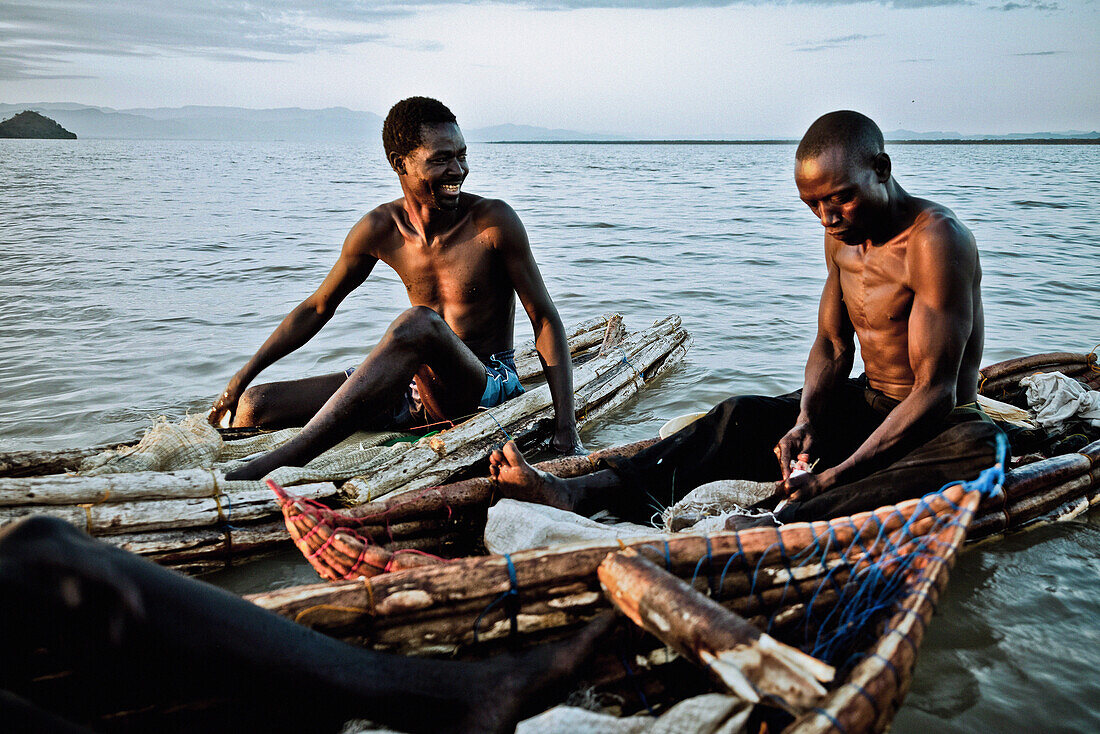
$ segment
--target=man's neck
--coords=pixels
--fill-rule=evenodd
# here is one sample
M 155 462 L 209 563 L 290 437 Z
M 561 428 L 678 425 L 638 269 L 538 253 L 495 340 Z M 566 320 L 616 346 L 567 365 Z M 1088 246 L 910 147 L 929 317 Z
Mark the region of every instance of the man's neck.
M 405 212 L 411 226 L 424 237 L 425 242 L 430 242 L 433 237 L 452 228 L 458 220 L 459 214 L 458 210 L 449 211 L 417 203 L 406 194 L 402 203 Z
M 914 219 L 913 204 L 914 199 L 891 177 L 887 184 L 889 201 L 882 220 L 877 228 L 873 238 L 873 244 L 883 244 L 893 239 L 913 224 Z

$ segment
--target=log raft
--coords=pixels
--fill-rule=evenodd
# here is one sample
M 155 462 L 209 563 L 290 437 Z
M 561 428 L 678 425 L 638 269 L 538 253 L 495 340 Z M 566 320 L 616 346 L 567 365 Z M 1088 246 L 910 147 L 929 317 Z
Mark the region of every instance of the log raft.
M 112 446 L 59 452 L 24 452 L 0 455 L 0 524 L 34 513 L 61 517 L 105 540 L 157 562 L 190 573 L 201 573 L 276 550 L 285 545 L 286 533 L 275 497 L 259 483 L 226 483 L 219 472 L 205 469 L 92 476 L 62 474 L 75 469 L 79 462 Z M 421 489 L 453 480 L 483 461 L 505 432 L 527 448 L 549 438 L 554 410 L 547 386 L 530 384 L 543 373 L 533 345 L 517 350 L 517 371 L 529 387 L 523 395 L 436 435 L 424 439 L 378 467 L 372 476 L 340 483 L 324 482 L 292 487 L 296 496 L 331 506 L 378 497 L 406 487 Z M 676 316 L 666 317 L 640 333 L 627 334 L 617 313 L 580 323 L 567 332 L 574 361 L 577 419 L 580 427 L 614 409 L 682 360 L 692 341 Z M 480 536 L 476 511 L 472 518 L 456 518 L 449 528 L 415 524 L 401 529 L 407 536 L 390 539 L 392 550 L 427 550 L 466 554 L 477 549 L 465 540 Z M 246 437 L 240 429 L 221 430 L 224 437 Z

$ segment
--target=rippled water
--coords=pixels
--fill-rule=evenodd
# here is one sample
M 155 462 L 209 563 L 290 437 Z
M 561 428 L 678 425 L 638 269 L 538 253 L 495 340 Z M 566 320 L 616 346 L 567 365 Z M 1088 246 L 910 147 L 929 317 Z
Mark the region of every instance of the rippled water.
M 332 264 L 348 228 L 369 208 L 400 193 L 378 146 L 198 142 L 1 140 L 0 162 L 0 450 L 73 447 L 132 437 L 155 415 L 203 410 L 287 311 L 314 289 Z M 799 386 L 823 277 L 820 225 L 798 200 L 792 181 L 793 146 L 558 146 L 476 145 L 466 190 L 507 199 L 523 218 L 550 291 L 566 323 L 616 309 L 636 329 L 669 312 L 679 313 L 696 340 L 687 362 L 623 410 L 586 432 L 586 445 L 596 448 L 647 437 L 668 417 L 704 408 L 736 392 L 777 393 Z M 1094 730 L 1100 727 L 1100 560 L 1100 512 L 1093 517 L 972 550 L 962 557 L 922 651 L 914 687 L 893 731 Z M 898 179 L 908 191 L 949 205 L 974 231 L 982 253 L 987 324 L 985 363 L 1046 350 L 1088 351 L 1100 340 L 1100 278 L 1095 241 L 1100 229 L 1100 146 L 917 146 L 893 145 L 891 151 Z M 400 280 L 380 267 L 311 344 L 267 371 L 261 379 L 283 379 L 342 368 L 359 360 L 406 301 Z M 308 577 L 297 560 L 223 579 L 238 591 Z M 520 339 L 531 335 L 521 314 Z

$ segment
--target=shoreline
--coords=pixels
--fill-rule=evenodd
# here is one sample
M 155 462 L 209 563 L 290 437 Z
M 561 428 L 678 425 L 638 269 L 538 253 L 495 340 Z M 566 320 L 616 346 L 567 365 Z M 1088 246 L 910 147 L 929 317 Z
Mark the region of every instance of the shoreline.
M 480 144 L 499 145 L 517 144 L 522 145 L 797 145 L 799 141 L 792 139 L 757 140 L 663 139 L 638 139 L 636 140 L 526 140 L 504 141 L 484 141 Z M 1043 138 L 1024 138 L 1020 139 L 923 139 L 887 140 L 886 144 L 941 145 L 1100 145 L 1100 138 L 1067 138 L 1063 139 Z

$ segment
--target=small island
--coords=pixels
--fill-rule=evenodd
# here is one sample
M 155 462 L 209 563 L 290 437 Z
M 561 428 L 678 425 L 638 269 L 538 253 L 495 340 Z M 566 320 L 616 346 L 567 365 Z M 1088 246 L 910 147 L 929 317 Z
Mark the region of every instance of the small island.
M 33 111 L 24 111 L 7 120 L 0 123 L 0 138 L 49 139 L 76 139 L 77 135 L 67 130 L 53 120 Z

